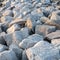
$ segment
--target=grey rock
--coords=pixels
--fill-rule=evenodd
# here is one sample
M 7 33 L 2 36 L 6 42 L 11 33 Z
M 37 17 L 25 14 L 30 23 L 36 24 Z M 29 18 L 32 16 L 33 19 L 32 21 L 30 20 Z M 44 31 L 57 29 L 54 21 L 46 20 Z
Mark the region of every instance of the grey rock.
M 60 38 L 60 30 L 58 30 L 56 31 L 51 33 L 45 36 L 45 38 L 48 38 L 48 40 L 56 39 Z
M 5 51 L 1 53 L 0 54 L 0 60 L 18 60 L 14 52 L 15 51 L 10 50 L 9 51 Z
M 43 36 L 45 36 L 50 33 L 55 31 L 56 29 L 56 27 L 55 26 L 43 25 L 36 25 L 35 32 L 35 33 L 39 34 Z
M 55 60 L 59 59 L 59 50 L 57 49 L 52 45 L 47 42 L 43 41 L 38 42 L 34 47 L 33 47 L 26 50 L 26 53 L 29 60 Z M 53 54 L 52 55 L 52 53 L 53 53 Z
M 20 47 L 14 44 L 11 44 L 9 47 L 10 51 L 12 49 L 15 53 L 18 59 L 18 60 L 21 59 L 22 59 L 22 54 L 23 50 L 20 48 L 18 48 Z
M 37 34 L 34 34 L 22 40 L 22 42 L 20 42 L 19 47 L 24 48 L 22 49 L 26 49 L 32 47 L 38 42 L 44 39 L 43 38 L 43 37 Z

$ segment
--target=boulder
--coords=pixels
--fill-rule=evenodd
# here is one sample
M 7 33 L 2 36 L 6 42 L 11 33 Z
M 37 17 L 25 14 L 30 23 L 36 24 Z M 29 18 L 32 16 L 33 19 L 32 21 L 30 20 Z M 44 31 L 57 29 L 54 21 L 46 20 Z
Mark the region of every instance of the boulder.
M 28 60 L 26 53 L 26 50 L 24 50 L 22 54 L 22 60 Z
M 10 51 L 12 49 L 15 53 L 18 59 L 18 60 L 21 59 L 22 59 L 22 54 L 23 50 L 20 48 L 18 48 L 20 47 L 14 44 L 11 44 L 9 47 Z
M 2 52 L 9 49 L 8 48 L 8 47 L 4 45 L 0 44 L 0 52 Z
M 45 36 L 45 39 L 49 40 L 56 39 L 60 38 L 60 30 L 58 30 L 56 31 L 51 33 Z
M 43 38 L 42 36 L 37 34 L 34 34 L 22 40 L 22 42 L 20 42 L 19 47 L 23 49 L 27 49 L 34 46 L 36 43 L 44 39 Z
M 7 33 L 12 33 L 16 31 L 19 31 L 20 30 L 20 26 L 17 24 L 13 24 L 12 26 L 7 29 Z
M 59 50 L 52 45 L 47 42 L 43 41 L 38 42 L 34 47 L 33 47 L 26 50 L 26 53 L 29 60 L 55 60 L 59 59 Z M 53 54 L 52 55 L 52 53 L 53 53 Z
M 15 51 L 10 50 L 9 51 L 5 51 L 1 53 L 0 54 L 0 60 L 18 60 L 14 52 Z
M 55 26 L 43 25 L 36 25 L 35 32 L 35 33 L 45 36 L 50 33 L 55 31 L 56 29 L 56 27 Z
M 9 16 L 2 16 L 1 18 L 1 22 L 4 23 L 10 23 L 13 19 L 13 17 Z

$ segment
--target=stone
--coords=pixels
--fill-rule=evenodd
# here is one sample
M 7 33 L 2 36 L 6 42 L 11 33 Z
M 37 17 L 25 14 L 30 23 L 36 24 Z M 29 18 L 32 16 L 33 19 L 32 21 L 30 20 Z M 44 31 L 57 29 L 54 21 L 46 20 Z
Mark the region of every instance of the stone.
M 52 12 L 51 17 L 49 21 L 47 19 L 46 24 L 55 26 L 59 29 L 60 29 L 59 24 L 60 26 L 59 20 L 60 22 L 60 11 L 59 10 L 57 11 Z
M 43 41 L 38 42 L 34 47 L 33 47 L 26 50 L 26 54 L 29 60 L 55 60 L 59 59 L 59 50 L 51 44 L 47 42 Z M 53 54 L 52 55 L 52 53 L 53 53 Z
M 55 31 L 56 29 L 56 27 L 55 26 L 43 25 L 36 25 L 35 32 L 35 33 L 39 34 L 43 36 L 45 36 L 50 33 Z
M 5 51 L 1 53 L 0 54 L 0 60 L 18 60 L 14 52 L 15 51 L 10 50 L 9 51 Z
M 26 50 L 24 50 L 22 54 L 22 60 L 28 60 L 26 53 Z
M 13 43 L 17 44 L 18 46 L 20 42 L 24 39 L 21 31 L 15 31 L 13 34 Z
M 13 17 L 9 16 L 2 16 L 1 18 L 1 22 L 4 23 L 10 23 L 13 19 Z
M 56 31 L 49 34 L 44 37 L 48 40 L 56 39 L 60 38 L 60 30 L 56 30 Z
M 5 45 L 6 43 L 6 42 L 3 37 L 5 34 L 5 32 L 1 32 L 3 33 L 0 33 L 0 44 L 1 44 Z
M 52 39 L 51 42 L 53 45 L 57 47 L 60 46 L 60 39 Z
M 8 50 L 8 47 L 4 45 L 0 44 L 0 53 L 6 50 Z
M 13 37 L 12 33 L 8 33 L 10 34 L 4 34 L 6 35 L 2 36 L 3 38 L 6 42 L 8 46 L 12 44 Z
M 34 34 L 22 40 L 22 42 L 20 42 L 19 47 L 23 49 L 27 49 L 34 46 L 36 43 L 44 39 L 43 38 L 42 36 L 37 34 Z
M 21 29 L 19 25 L 17 24 L 13 24 L 12 26 L 7 29 L 7 33 L 12 33 L 16 31 L 19 31 Z
M 18 60 L 21 59 L 22 59 L 22 54 L 23 50 L 20 48 L 18 48 L 20 47 L 14 44 L 11 44 L 9 47 L 10 51 L 12 49 L 15 53 L 18 59 Z
M 3 16 L 13 16 L 13 12 L 11 10 L 7 10 L 3 12 Z
M 26 27 L 22 28 L 21 29 L 20 31 L 21 31 L 24 38 L 27 38 L 29 35 L 29 29 Z

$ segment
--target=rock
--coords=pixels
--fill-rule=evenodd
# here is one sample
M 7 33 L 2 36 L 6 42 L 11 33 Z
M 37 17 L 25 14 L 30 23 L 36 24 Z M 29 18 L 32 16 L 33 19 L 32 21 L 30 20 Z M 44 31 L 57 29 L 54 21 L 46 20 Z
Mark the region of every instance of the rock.
M 18 59 L 18 60 L 21 59 L 22 59 L 22 52 L 24 51 L 17 46 L 18 45 L 12 44 L 9 46 L 10 51 L 12 49 L 15 53 Z
M 8 34 L 7 34 L 3 36 L 3 38 L 6 42 L 8 46 L 12 44 L 13 37 L 12 33 Z
M 26 49 L 32 47 L 38 42 L 44 39 L 43 38 L 43 37 L 37 34 L 34 34 L 22 40 L 22 42 L 20 42 L 19 47 L 23 49 Z
M 55 26 L 59 29 L 60 29 L 59 24 L 60 26 L 59 20 L 60 22 L 60 11 L 59 10 L 57 11 L 52 12 L 51 17 L 49 21 L 47 19 L 46 24 Z
M 27 38 L 29 35 L 29 29 L 26 27 L 23 28 L 19 31 L 21 31 L 24 38 Z
M 10 28 L 7 29 L 7 33 L 12 33 L 16 31 L 19 31 L 20 30 L 20 26 L 17 24 L 12 25 Z
M 25 49 L 22 54 L 22 60 L 28 60 Z
M 59 59 L 59 50 L 57 49 L 52 45 L 47 42 L 41 41 L 39 42 L 33 47 L 26 50 L 26 53 L 29 60 L 55 60 Z M 52 53 L 53 53 L 53 54 L 52 55 Z
M 52 39 L 51 42 L 53 45 L 57 47 L 60 46 L 60 39 Z
M 5 16 L 1 17 L 1 22 L 4 23 L 10 23 L 13 19 L 13 17 L 9 16 Z
M 56 31 L 51 33 L 45 36 L 45 39 L 49 40 L 56 39 L 60 38 L 60 30 L 58 30 Z
M 8 47 L 4 45 L 0 44 L 0 52 L 2 52 L 9 49 L 8 48 Z
M 18 60 L 14 52 L 15 51 L 10 50 L 9 51 L 5 51 L 1 53 L 0 54 L 0 60 Z
M 13 34 L 13 43 L 17 44 L 18 46 L 20 42 L 24 39 L 21 31 L 15 31 Z
M 19 18 L 17 19 L 16 19 L 9 24 L 9 26 L 12 26 L 14 24 L 18 24 L 22 26 L 24 26 L 26 22 L 27 21 L 23 21 Z
M 36 25 L 35 32 L 35 33 L 39 34 L 43 36 L 45 36 L 50 33 L 55 31 L 56 29 L 56 27 L 55 26 L 43 25 Z
M 0 44 L 6 45 L 6 42 L 3 37 L 5 34 L 5 32 L 1 32 L 3 33 L 0 33 Z
M 41 3 L 45 4 L 49 4 L 50 2 L 50 0 L 41 0 Z
M 7 10 L 3 12 L 3 16 L 13 16 L 13 12 L 11 10 Z

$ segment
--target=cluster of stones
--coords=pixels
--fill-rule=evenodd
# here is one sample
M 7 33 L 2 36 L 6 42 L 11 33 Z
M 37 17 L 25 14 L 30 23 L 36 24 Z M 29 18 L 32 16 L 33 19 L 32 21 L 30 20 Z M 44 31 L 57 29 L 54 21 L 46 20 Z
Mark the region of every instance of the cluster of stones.
M 5 0 L 2 2 L 1 0 L 0 5 L 0 60 L 60 60 L 60 0 Z

